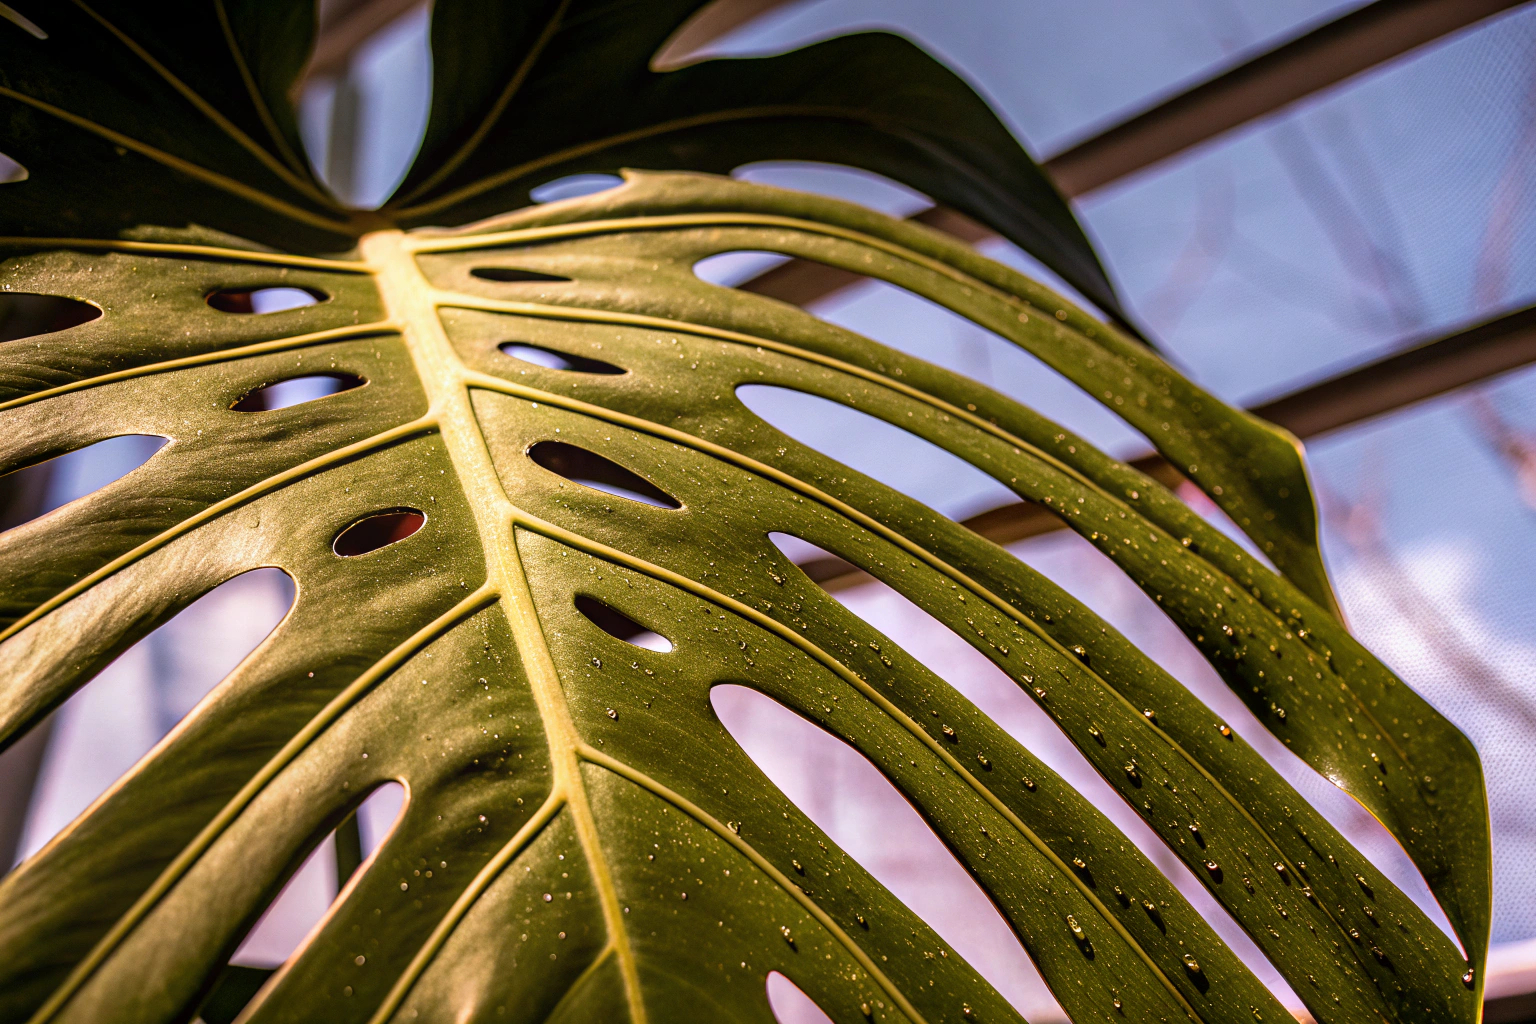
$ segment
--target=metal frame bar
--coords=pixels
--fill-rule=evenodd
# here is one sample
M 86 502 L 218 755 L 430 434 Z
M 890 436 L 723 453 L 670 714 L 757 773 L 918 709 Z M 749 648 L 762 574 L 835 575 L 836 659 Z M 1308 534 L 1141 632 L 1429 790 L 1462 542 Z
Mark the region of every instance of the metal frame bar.
M 1045 166 L 1065 195 L 1078 197 L 1393 59 L 1520 4 L 1525 0 L 1378 0 L 1180 94 L 1046 161 Z

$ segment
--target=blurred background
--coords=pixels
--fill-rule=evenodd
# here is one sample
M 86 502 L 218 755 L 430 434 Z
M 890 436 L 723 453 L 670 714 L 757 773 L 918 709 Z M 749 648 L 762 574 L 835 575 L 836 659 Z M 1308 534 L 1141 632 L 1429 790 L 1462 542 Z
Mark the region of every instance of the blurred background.
M 1083 0 L 717 0 L 672 40 L 659 62 L 770 54 L 859 29 L 897 31 L 966 76 L 1072 200 L 1133 316 L 1177 366 L 1215 394 L 1283 424 L 1304 439 L 1321 507 L 1324 552 L 1352 630 L 1474 740 L 1484 760 L 1493 822 L 1495 903 L 1488 1021 L 1536 1021 L 1536 469 L 1536 237 L 1536 5 L 1482 0 Z M 1278 765 L 1291 781 L 1443 925 L 1443 919 L 1405 855 L 1366 813 L 1271 740 L 1172 625 L 1108 560 L 957 459 L 847 408 L 774 388 L 744 389 L 749 407 L 793 436 L 981 531 L 1074 594 L 1161 662 Z M 291 580 L 273 568 L 232 579 L 133 648 L 0 761 L 0 860 L 11 865 L 39 850 L 146 754 L 281 620 L 293 597 Z M 999 915 L 906 803 L 858 754 L 750 690 L 722 687 L 714 695 L 721 720 L 781 789 L 978 968 L 1033 1022 L 1062 1016 Z M 304 134 L 314 165 L 341 198 L 364 208 L 383 202 L 403 175 L 425 127 L 432 73 L 426 5 L 412 0 L 321 0 L 322 32 L 300 103 Z M 699 266 L 705 278 L 794 301 L 828 320 L 990 384 L 1177 486 L 1142 438 L 1031 356 L 906 291 L 780 257 L 725 256 Z M 1272 968 L 1027 699 L 967 645 L 889 589 L 805 545 L 787 551 L 852 610 L 901 643 L 1089 795 L 1161 866 L 1297 1014 L 1306 1014 Z M 958 234 L 989 254 L 1061 287 L 1029 257 L 970 221 L 889 180 L 828 165 L 760 164 L 737 169 L 741 178 L 839 196 Z M 151 458 L 162 439 L 127 436 L 93 446 L 12 476 L 0 496 L 0 529 L 17 525 L 109 484 Z M 291 882 L 235 961 L 273 967 L 294 951 L 337 894 L 336 854 L 329 839 Z M 377 845 L 401 804 L 396 786 L 377 793 L 360 814 L 362 854 Z M 824 1018 L 786 978 L 771 978 L 768 993 L 783 1024 Z M 548 183 L 534 195 L 543 202 L 611 186 L 615 179 L 585 176 Z M 1179 493 L 1216 522 L 1221 515 L 1187 484 Z

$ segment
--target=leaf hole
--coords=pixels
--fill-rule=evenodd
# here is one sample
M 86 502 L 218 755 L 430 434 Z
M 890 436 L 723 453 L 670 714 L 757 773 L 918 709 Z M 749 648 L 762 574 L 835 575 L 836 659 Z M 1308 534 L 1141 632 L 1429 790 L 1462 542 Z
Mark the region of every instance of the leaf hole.
M 831 552 L 791 534 L 770 531 L 768 538 L 784 555 L 813 581 L 827 589 L 827 584 L 859 571 L 856 566 Z
M 349 881 L 361 874 L 401 819 L 407 799 L 403 785 L 392 780 L 378 785 L 307 853 L 229 960 L 231 965 L 273 969 L 291 958 L 321 926 L 328 912 L 346 892 Z
M 710 690 L 711 705 L 728 732 L 777 788 L 849 856 L 916 914 L 1029 1019 L 1064 1017 L 1012 930 L 982 889 L 902 794 L 871 761 L 848 744 L 760 691 L 736 684 L 718 684 Z M 885 923 L 871 916 L 872 929 Z
M 329 300 L 328 294 L 317 289 L 286 286 L 263 286 L 265 287 L 219 289 L 206 296 L 207 305 L 224 313 L 265 315 L 314 305 Z
M 86 497 L 121 479 L 145 464 L 169 441 L 158 435 L 129 434 L 108 438 L 0 476 L 0 530 L 12 529 Z
M 767 251 L 743 251 L 718 252 L 695 263 L 692 269 L 696 276 L 709 283 L 727 287 L 735 287 L 747 281 L 758 279 L 789 262 L 792 258 L 783 254 Z
M 739 386 L 735 394 L 750 411 L 793 439 L 955 520 L 1018 500 L 1016 494 L 977 467 L 933 443 L 877 417 L 832 400 L 783 387 L 756 384 Z
M 542 204 L 585 196 L 615 188 L 623 185 L 623 179 L 617 175 L 594 173 L 583 173 L 564 176 L 544 183 L 531 189 L 529 195 L 534 203 Z
M 501 283 L 562 282 L 570 282 L 570 277 L 523 269 L 506 267 L 477 267 L 470 270 L 471 276 L 483 280 Z
M 231 405 L 232 410 L 242 412 L 274 411 L 309 402 L 363 386 L 367 381 L 355 375 L 340 373 L 303 375 L 264 385 L 247 393 Z
M 769 972 L 766 981 L 766 995 L 771 1010 L 778 1024 L 832 1024 L 832 1019 L 816 1002 L 785 975 L 776 970 Z
M 426 522 L 426 515 L 417 509 L 399 508 L 372 513 L 351 523 L 337 534 L 332 545 L 334 553 L 342 557 L 355 557 L 367 554 L 406 539 L 418 532 Z
M 1024 541 L 1009 547 L 1020 560 L 1110 622 L 1151 660 L 1162 666 L 1212 711 L 1212 718 L 1226 723 L 1247 743 L 1319 814 L 1384 876 L 1397 887 L 1453 942 L 1458 941 L 1447 917 L 1416 866 L 1390 832 L 1349 793 L 1300 759 L 1225 683 L 1176 624 L 1106 556 L 1078 534 L 1066 531 Z M 1222 938 L 1237 949 L 1237 943 L 1223 931 Z M 1111 815 L 1117 826 L 1128 832 L 1130 828 Z M 890 628 L 913 628 L 890 623 Z M 1024 741 L 1034 749 L 1035 739 Z M 1270 975 L 1259 973 L 1268 984 Z
M 514 359 L 551 369 L 593 374 L 614 375 L 627 373 L 625 369 L 598 359 L 571 354 L 540 346 L 517 342 L 506 342 L 498 346 L 501 352 Z
M 874 276 L 802 257 L 791 260 L 780 254 L 743 250 L 716 254 L 695 264 L 695 272 L 706 280 L 805 307 L 821 320 L 887 345 L 894 350 L 963 375 L 1028 406 L 1119 458 L 1130 458 L 1153 450 L 1148 438 L 1075 383 L 1018 344 L 916 292 Z M 983 253 L 1043 283 L 1091 315 L 1104 319 L 1103 314 L 1050 270 L 1011 243 L 994 237 L 978 243 Z M 837 194 L 836 190 L 808 188 L 812 190 Z
M 540 441 L 529 448 L 527 454 L 538 465 L 572 482 L 616 496 L 661 508 L 681 509 L 681 503 L 639 475 L 602 456 L 571 444 L 555 441 Z
M 672 642 L 654 630 L 648 629 L 620 611 L 609 607 L 594 597 L 589 597 L 585 594 L 576 594 L 576 610 L 591 620 L 593 625 L 615 639 L 664 655 L 672 650 Z
M 279 568 L 263 567 L 237 575 L 212 588 L 126 650 L 75 693 L 52 715 L 50 730 L 38 780 L 32 794 L 20 850 L 22 856 L 31 856 L 74 820 L 181 722 L 275 630 L 294 602 L 293 580 Z
M 1020 345 L 911 290 L 874 278 L 868 278 L 814 303 L 815 316 L 829 323 L 861 334 L 900 352 L 962 375 L 1012 398 L 1118 458 L 1131 458 L 1153 450 L 1146 436 L 1077 384 Z M 1066 288 L 1021 251 L 999 240 L 996 247 L 984 246 L 984 253 L 1035 278 L 1043 278 L 1058 292 Z M 1093 310 L 1082 300 L 1072 303 L 1092 314 Z
M 25 181 L 30 177 L 29 172 L 25 166 L 4 153 L 0 153 L 0 185 Z
M 1303 1004 L 1263 953 L 1188 867 L 1117 792 L 1055 722 L 1029 696 L 1024 685 L 1010 677 L 956 630 L 884 583 L 874 581 L 840 590 L 833 595 L 842 605 L 883 637 L 901 637 L 900 648 L 950 685 L 1088 801 L 1159 870 L 1254 974 L 1290 1008 Z M 1101 575 L 1118 577 L 1134 594 L 1141 594 L 1110 562 L 1097 570 Z M 1162 664 L 1170 664 L 1157 655 L 1164 649 L 1141 647 Z M 1162 618 L 1154 605 L 1149 614 Z
M 12 341 L 66 330 L 95 320 L 103 315 L 102 309 L 94 304 L 61 296 L 30 293 L 2 292 L 0 296 L 0 342 Z

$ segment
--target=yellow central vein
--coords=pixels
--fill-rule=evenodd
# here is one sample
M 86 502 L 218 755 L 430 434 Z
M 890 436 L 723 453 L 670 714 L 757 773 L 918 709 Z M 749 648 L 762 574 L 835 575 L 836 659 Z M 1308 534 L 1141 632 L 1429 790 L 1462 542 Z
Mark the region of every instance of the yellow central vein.
M 980 416 L 891 377 L 796 346 L 734 331 L 643 314 L 621 313 L 544 304 L 493 300 L 443 291 L 439 300 L 441 305 L 543 318 L 618 324 L 688 334 L 776 351 L 836 370 L 898 392 L 991 435 L 1051 468 L 1118 507 L 1145 519 L 1124 500 L 1071 465 Z M 1007 602 L 989 595 L 975 583 L 967 583 L 997 608 L 1064 654 L 1065 648 Z M 861 524 L 927 561 L 932 559 L 923 549 L 853 509 Z M 1348 681 L 1325 666 L 1369 721 L 1376 722 L 1363 696 L 1348 685 Z M 487 388 L 504 391 L 515 386 L 486 374 L 476 378 Z M 1378 724 L 1389 745 L 1412 773 L 1413 761 Z M 753 463 L 789 486 L 803 487 L 799 481 L 763 464 Z M 629 416 L 624 424 L 653 433 L 667 429 Z M 1191 554 L 1212 573 L 1237 584 L 1226 570 Z M 621 415 L 582 403 L 582 412 L 608 419 Z M 1283 629 L 1284 623 L 1269 607 L 1258 601 L 1257 607 Z M 691 435 L 674 432 L 692 447 L 709 444 Z M 1076 530 L 1075 521 L 1046 506 Z M 1203 774 L 1210 775 L 1186 754 L 1182 755 Z M 710 446 L 711 454 L 729 452 L 719 446 Z M 551 394 L 550 403 L 568 401 Z M 1171 535 L 1152 524 L 1171 543 Z M 1163 486 L 1149 478 L 1145 486 Z M 720 457 L 742 458 L 733 452 Z
M 690 578 L 519 511 L 516 521 L 517 525 L 671 585 L 724 608 L 793 645 L 842 679 L 923 744 L 999 815 L 1005 819 L 1071 885 L 1138 958 L 1195 1022 L 1203 1020 L 1144 948 L 1088 886 L 1030 827 L 952 754 L 883 694 L 816 644 L 770 616 Z
M 1263 838 L 1274 854 L 1299 878 L 1298 866 L 1248 808 L 1231 793 L 1204 764 L 1160 726 L 1146 716 L 1120 690 L 1091 667 L 1083 664 L 1032 618 L 962 570 L 847 503 L 783 471 L 718 444 L 660 424 L 481 373 L 469 375 L 474 386 L 527 399 L 536 400 L 686 446 L 772 480 L 835 511 L 923 562 L 986 602 L 1049 647 L 1063 663 L 1080 672 L 1119 704 L 1135 727 L 1147 729 L 1196 773 Z M 871 379 L 901 391 L 908 386 L 870 374 Z M 1315 905 L 1343 933 L 1346 927 L 1319 903 Z M 1106 777 L 1118 791 L 1122 785 L 1118 779 Z M 996 426 L 979 424 L 997 432 Z M 933 403 L 951 407 L 934 398 Z M 1164 541 L 1175 543 L 1165 535 Z
M 590 868 L 610 939 L 616 948 L 633 1024 L 646 1024 L 647 1016 L 636 962 L 575 752 L 580 739 L 538 617 L 516 544 L 512 523 L 515 512 L 505 494 L 474 412 L 465 370 L 439 319 L 435 294 L 397 230 L 365 235 L 359 246 L 368 261 L 378 267 L 379 288 L 389 316 L 403 324 L 402 336 L 412 356 L 445 445 L 467 497 L 486 558 L 488 578 L 497 589 L 545 729 L 551 756 L 554 794 L 568 802 L 577 834 Z
M 712 815 L 685 797 L 629 765 L 583 743 L 577 751 L 584 759 L 607 769 L 650 792 L 681 810 L 732 846 L 805 909 L 859 964 L 914 1024 L 925 1024 L 925 1019 L 895 984 L 845 930 L 795 883 L 752 846 Z

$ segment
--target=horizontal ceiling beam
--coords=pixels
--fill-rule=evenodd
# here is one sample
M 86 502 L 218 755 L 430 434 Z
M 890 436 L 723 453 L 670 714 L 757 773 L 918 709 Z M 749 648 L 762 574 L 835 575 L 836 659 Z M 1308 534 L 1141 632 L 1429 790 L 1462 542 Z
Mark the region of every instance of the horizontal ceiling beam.
M 1526 0 L 1377 0 L 1172 98 L 1046 161 L 1045 168 L 1067 196 L 1080 196 L 1150 166 L 1237 127 L 1273 113 L 1297 101 L 1520 4 Z

